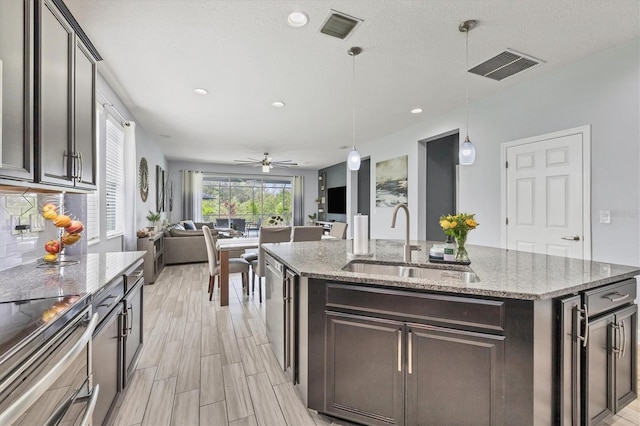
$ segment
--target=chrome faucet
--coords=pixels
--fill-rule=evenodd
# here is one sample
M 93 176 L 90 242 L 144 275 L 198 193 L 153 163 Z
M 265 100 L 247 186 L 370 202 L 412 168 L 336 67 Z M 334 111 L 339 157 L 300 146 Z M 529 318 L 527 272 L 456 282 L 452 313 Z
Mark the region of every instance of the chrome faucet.
M 400 203 L 394 208 L 393 213 L 391 228 L 395 228 L 396 219 L 397 213 L 399 209 L 403 209 L 406 214 L 406 231 L 404 247 L 404 262 L 407 263 L 411 262 L 411 250 L 412 248 L 410 244 L 410 215 L 408 207 L 406 203 Z

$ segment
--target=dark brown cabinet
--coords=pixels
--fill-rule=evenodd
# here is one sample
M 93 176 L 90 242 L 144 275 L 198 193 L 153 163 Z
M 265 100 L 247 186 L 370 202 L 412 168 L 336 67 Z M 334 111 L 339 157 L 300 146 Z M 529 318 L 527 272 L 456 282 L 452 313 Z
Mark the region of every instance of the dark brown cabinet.
M 98 53 L 61 0 L 17 0 L 0 2 L 0 82 L 3 88 L 0 111 L 1 147 L 0 179 L 2 184 L 24 186 L 43 189 L 88 191 L 96 188 L 97 165 L 95 105 L 95 97 Z
M 452 296 L 420 294 L 391 290 L 378 290 L 329 283 L 327 290 L 327 308 L 325 318 L 326 339 L 324 380 L 325 386 L 324 413 L 366 424 L 504 424 L 505 336 L 490 329 L 491 323 L 500 326 L 504 303 Z
M 466 425 L 480 424 L 487 425 L 503 424 L 503 407 L 504 337 L 453 329 L 413 324 L 408 324 L 406 328 L 407 351 L 406 372 L 406 424 L 413 425 L 433 424 Z
M 556 390 L 557 409 L 556 416 L 557 423 L 565 425 L 586 425 L 597 424 L 612 414 L 617 412 L 637 397 L 637 306 L 633 302 L 636 296 L 636 280 L 626 280 L 560 299 L 557 303 L 557 315 L 558 320 L 557 339 L 559 351 L 557 365 L 559 379 Z
M 32 181 L 34 177 L 32 112 L 33 104 L 33 2 L 26 0 L 17 0 L 13 1 L 0 1 L 0 83 L 2 87 L 0 103 L 0 160 L 0 177 L 12 179 Z
M 637 375 L 633 361 L 636 357 L 637 339 L 637 306 L 633 305 L 610 314 L 589 321 L 588 328 L 588 340 L 584 352 L 584 381 L 585 403 L 584 411 L 586 415 L 584 424 L 597 424 L 611 414 L 616 412 L 637 397 Z
M 405 370 L 403 357 L 404 337 L 404 326 L 402 322 L 380 319 L 364 316 L 328 312 L 326 315 L 327 329 L 326 382 L 326 412 L 336 416 L 368 424 L 404 424 L 404 380 Z
M 74 30 L 53 1 L 44 0 L 38 3 L 36 49 L 37 54 L 36 73 L 36 108 L 39 113 L 35 125 L 38 179 L 39 182 L 62 186 L 73 186 L 85 189 L 95 189 L 95 94 L 96 63 L 81 40 L 77 38 Z

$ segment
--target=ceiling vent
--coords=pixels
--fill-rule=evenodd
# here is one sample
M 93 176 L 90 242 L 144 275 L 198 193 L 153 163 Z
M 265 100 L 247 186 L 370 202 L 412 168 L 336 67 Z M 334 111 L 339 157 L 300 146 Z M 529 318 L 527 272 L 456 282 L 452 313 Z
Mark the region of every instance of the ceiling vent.
M 492 58 L 470 69 L 469 72 L 489 78 L 494 80 L 499 81 L 539 64 L 544 61 L 508 49 Z
M 332 10 L 324 22 L 319 32 L 344 40 L 362 23 L 362 20 L 337 11 Z

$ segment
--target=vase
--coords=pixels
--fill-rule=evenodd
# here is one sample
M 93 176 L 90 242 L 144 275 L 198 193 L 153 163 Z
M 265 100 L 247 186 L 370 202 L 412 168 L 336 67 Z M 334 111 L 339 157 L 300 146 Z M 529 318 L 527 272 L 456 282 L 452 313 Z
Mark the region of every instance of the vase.
M 457 248 L 455 257 L 455 261 L 458 262 L 469 262 L 468 252 L 467 251 L 465 246 L 466 240 L 466 233 L 465 235 L 456 237 L 456 242 Z

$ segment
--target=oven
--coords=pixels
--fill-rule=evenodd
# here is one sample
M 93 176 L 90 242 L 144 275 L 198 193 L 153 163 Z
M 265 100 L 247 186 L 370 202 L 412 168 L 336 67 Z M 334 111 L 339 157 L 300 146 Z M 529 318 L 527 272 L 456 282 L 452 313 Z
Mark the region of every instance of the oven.
M 0 303 L 0 424 L 25 425 L 53 425 L 65 422 L 84 425 L 92 423 L 92 415 L 99 393 L 99 385 L 93 382 L 92 369 L 92 336 L 99 317 L 93 314 L 87 296 L 69 296 L 16 302 Z

